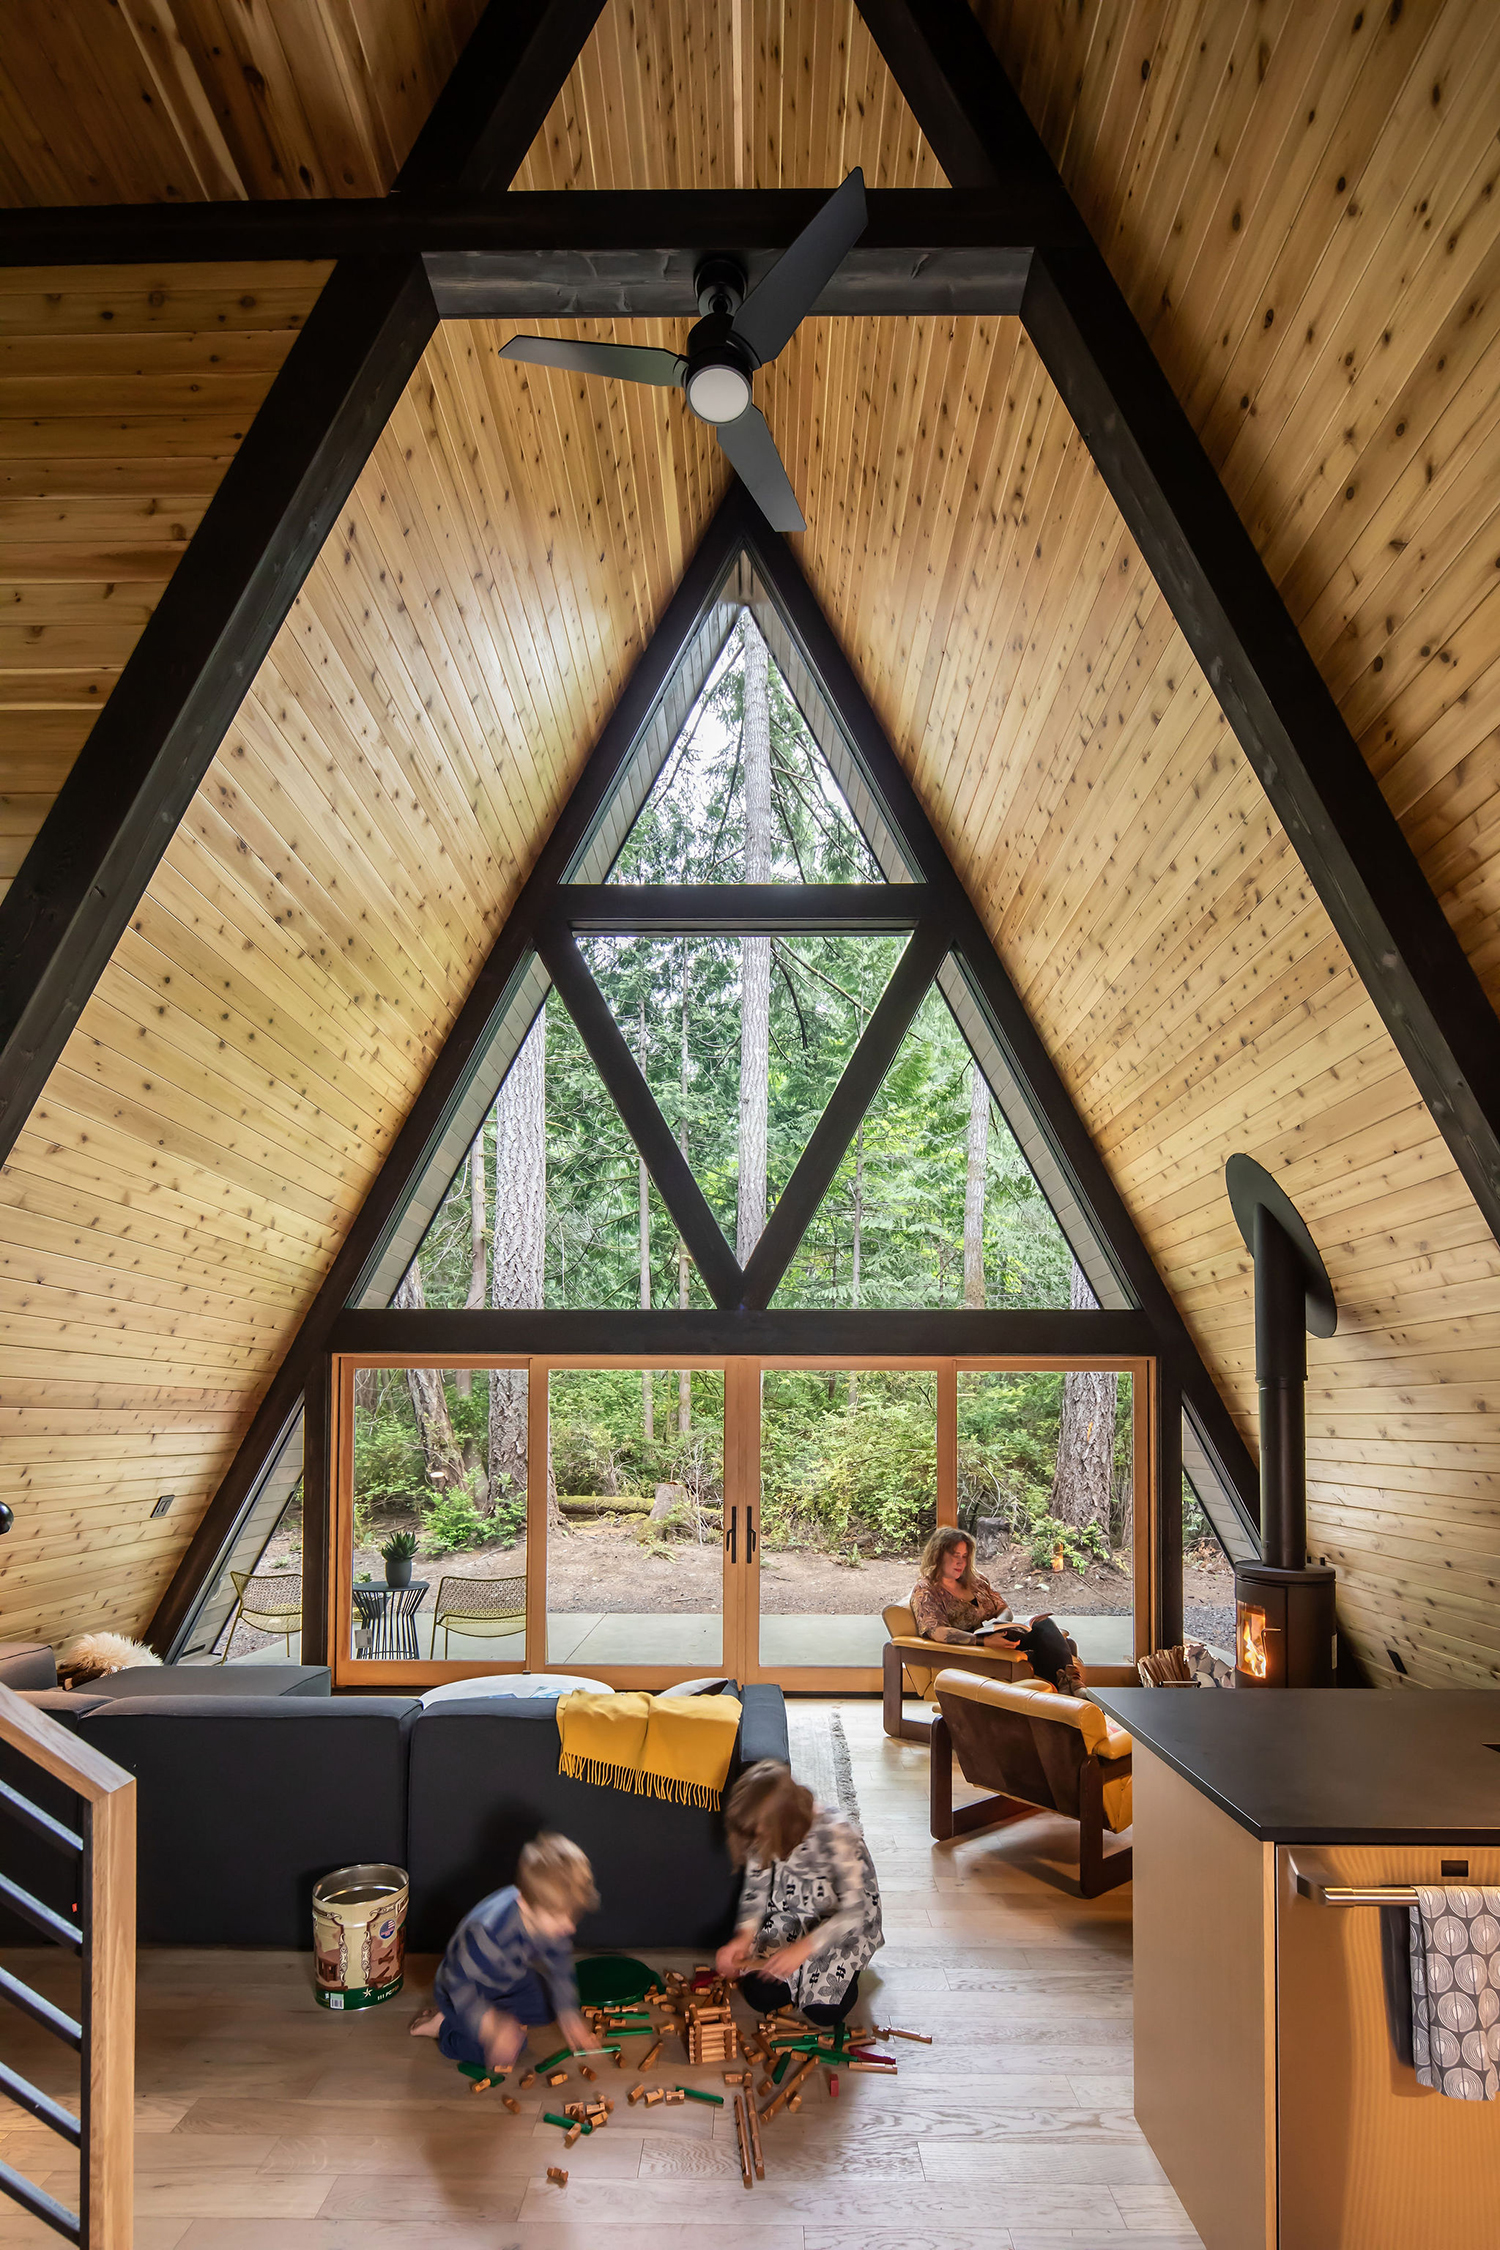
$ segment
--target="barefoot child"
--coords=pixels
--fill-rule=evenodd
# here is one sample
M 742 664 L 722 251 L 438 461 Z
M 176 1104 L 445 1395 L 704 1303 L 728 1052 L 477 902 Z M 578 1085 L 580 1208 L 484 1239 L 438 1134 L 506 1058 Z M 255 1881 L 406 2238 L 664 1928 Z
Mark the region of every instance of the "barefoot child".
M 411 2021 L 411 2035 L 438 2038 L 441 2052 L 451 2060 L 505 2069 L 520 2055 L 530 2026 L 557 2021 L 570 2048 L 586 2047 L 590 2037 L 580 2015 L 570 1941 L 579 1919 L 599 1904 L 588 1859 L 578 1847 L 560 1834 L 544 1833 L 521 1849 L 516 1882 L 488 1896 L 466 1917 L 451 1941 L 435 1978 L 432 2004 Z
M 735 1935 L 717 1954 L 720 1975 L 740 1975 L 741 1990 L 752 2007 L 767 2013 L 792 2003 L 814 2024 L 834 2024 L 848 2015 L 858 1994 L 858 1973 L 883 1942 L 878 1884 L 870 1855 L 858 1827 L 842 1813 L 821 1807 L 780 1761 L 764 1759 L 741 1776 L 729 1798 L 726 1820 L 731 1855 L 745 1870 Z

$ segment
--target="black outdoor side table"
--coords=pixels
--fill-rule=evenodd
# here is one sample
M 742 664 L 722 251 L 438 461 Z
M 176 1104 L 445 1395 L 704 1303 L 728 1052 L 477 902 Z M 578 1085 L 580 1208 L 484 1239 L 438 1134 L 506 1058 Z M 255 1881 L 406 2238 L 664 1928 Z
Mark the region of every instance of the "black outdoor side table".
M 370 1635 L 370 1659 L 418 1658 L 417 1615 L 430 1589 L 430 1582 L 414 1579 L 406 1585 L 397 1587 L 381 1584 L 357 1585 L 351 1590 L 359 1624 Z

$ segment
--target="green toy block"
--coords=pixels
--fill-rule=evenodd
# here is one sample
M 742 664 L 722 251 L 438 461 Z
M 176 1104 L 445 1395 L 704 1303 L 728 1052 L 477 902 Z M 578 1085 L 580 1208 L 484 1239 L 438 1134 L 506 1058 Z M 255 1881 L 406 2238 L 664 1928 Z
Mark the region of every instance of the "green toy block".
M 573 2050 L 564 2048 L 542 2062 L 532 2066 L 539 2075 L 556 2068 L 572 2058 Z
M 585 2120 L 562 2117 L 552 2113 L 542 2112 L 541 2120 L 560 2128 L 565 2132 L 571 2131 L 575 2125 L 579 2126 L 583 2136 L 590 2136 L 593 2130 L 592 2125 Z
M 506 2072 L 502 2070 L 493 2070 L 484 2065 L 462 2062 L 456 2066 L 461 2074 L 472 2081 L 488 2080 L 497 2081 L 505 2076 Z
M 779 2086 L 785 2077 L 793 2059 L 792 2051 L 783 2051 L 771 2072 L 773 2084 Z
M 677 2089 L 683 2093 L 687 2099 L 723 2107 L 725 2098 L 704 2090 L 688 2086 Z

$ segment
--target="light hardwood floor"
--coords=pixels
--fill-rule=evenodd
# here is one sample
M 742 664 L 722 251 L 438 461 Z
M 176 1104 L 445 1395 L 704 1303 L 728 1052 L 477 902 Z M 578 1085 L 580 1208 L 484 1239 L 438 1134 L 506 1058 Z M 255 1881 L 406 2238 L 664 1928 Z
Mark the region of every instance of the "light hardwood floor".
M 898 2081 L 843 2075 L 837 2102 L 819 2093 L 765 2129 L 766 2181 L 744 2192 L 728 2113 L 693 2105 L 643 2116 L 620 2103 L 609 2128 L 560 2157 L 560 2135 L 536 2122 L 536 2090 L 513 2118 L 490 2095 L 475 2097 L 432 2047 L 404 2036 L 434 1963 L 415 1959 L 402 1999 L 370 2015 L 339 2019 L 312 2004 L 307 1956 L 150 1951 L 140 1958 L 136 2250 L 580 2250 L 606 2239 L 610 2250 L 1064 2250 L 1194 2250 L 1196 2236 L 1131 2117 L 1130 1887 L 1087 1903 L 1069 1891 L 1069 1826 L 1046 1820 L 937 1845 L 926 1834 L 926 1746 L 885 1740 L 874 1700 L 841 1703 L 865 1825 L 883 1886 L 887 1943 L 869 1985 L 875 2019 L 932 2033 L 932 2048 L 901 2044 Z M 61 2144 L 8 2106 L 0 2114 L 0 2156 L 66 2197 L 74 2177 L 55 2162 Z M 6 2058 L 60 2094 L 73 2092 L 61 2052 L 9 2008 L 1 2035 Z M 40 2250 L 59 2238 L 0 2202 L 0 2250 Z M 718 2073 L 671 2068 L 671 2078 L 718 2087 Z M 546 2165 L 566 2161 L 571 2177 L 563 2191 L 546 2182 Z M 609 2071 L 606 2093 L 634 2082 Z

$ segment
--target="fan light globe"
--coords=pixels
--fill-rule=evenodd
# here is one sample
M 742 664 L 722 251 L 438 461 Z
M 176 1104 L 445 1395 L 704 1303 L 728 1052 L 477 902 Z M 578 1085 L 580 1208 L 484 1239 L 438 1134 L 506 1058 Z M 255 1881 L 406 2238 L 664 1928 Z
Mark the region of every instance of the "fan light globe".
M 748 378 L 739 367 L 721 363 L 702 366 L 690 373 L 685 386 L 688 403 L 695 414 L 706 423 L 720 425 L 737 420 L 748 408 L 751 398 L 751 386 Z

